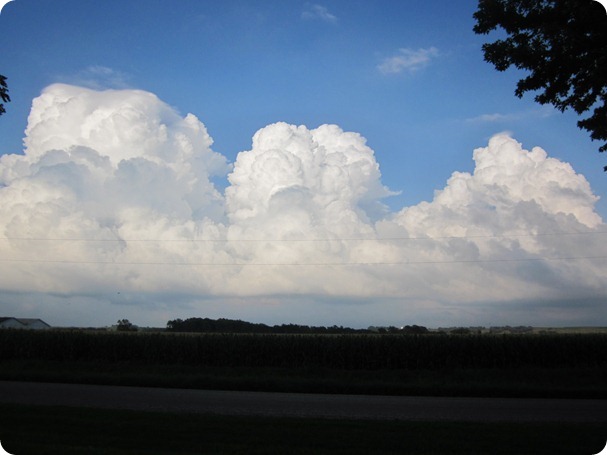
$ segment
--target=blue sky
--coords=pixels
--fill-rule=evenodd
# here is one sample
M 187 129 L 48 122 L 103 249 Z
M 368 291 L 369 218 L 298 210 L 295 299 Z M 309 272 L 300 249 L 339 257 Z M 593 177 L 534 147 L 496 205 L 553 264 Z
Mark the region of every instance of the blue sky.
M 1 74 L 7 76 L 11 99 L 0 121 L 0 155 L 21 155 L 32 102 L 49 86 L 58 83 L 95 90 L 141 90 L 152 93 L 183 119 L 190 112 L 204 124 L 213 140 L 212 150 L 234 165 L 239 152 L 251 150 L 254 133 L 278 121 L 312 130 L 324 124 L 337 124 L 344 132 L 356 132 L 366 139 L 381 172 L 380 183 L 394 193 L 373 192 L 393 215 L 400 212 L 406 236 L 416 235 L 411 215 L 423 201 L 432 202 L 437 190 L 443 190 L 454 172 L 474 172 L 473 150 L 487 146 L 494 135 L 505 131 L 527 151 L 539 145 L 551 157 L 568 163 L 589 182 L 592 193 L 601 198 L 594 207 L 596 217 L 607 217 L 605 157 L 598 152 L 599 145 L 576 126 L 577 116 L 537 104 L 530 93 L 520 100 L 514 96 L 515 82 L 525 74 L 512 69 L 501 74 L 483 60 L 481 45 L 490 38 L 472 33 L 477 1 L 328 1 L 317 2 L 295 1 L 108 0 L 14 0 L 3 7 L 0 17 Z M 451 316 L 438 317 L 438 306 L 425 313 L 421 293 L 416 294 L 414 309 L 396 308 L 397 291 L 385 291 L 385 308 L 326 304 L 305 316 L 305 298 L 346 301 L 364 298 L 313 287 L 297 291 L 292 308 L 273 312 L 274 299 L 289 293 L 288 287 L 254 292 L 270 303 L 243 311 L 238 300 L 246 297 L 246 291 L 228 303 L 205 303 L 207 314 L 280 323 L 290 317 L 296 322 L 362 325 L 383 308 L 386 314 L 368 324 L 386 324 L 409 311 L 418 315 L 417 323 L 436 325 L 449 321 Z M 183 291 L 174 300 L 182 303 L 172 308 L 150 309 L 147 318 L 133 311 L 136 305 L 119 306 L 110 298 L 111 317 L 129 314 L 151 324 L 202 311 Z M 548 323 L 590 323 L 599 313 L 607 324 L 604 308 L 590 303 L 582 316 L 566 316 L 559 299 Z M 519 295 L 509 314 L 501 299 L 484 298 L 498 304 L 505 323 L 525 323 L 524 302 L 541 294 Z M 455 320 L 465 325 L 500 323 L 491 319 L 489 307 L 481 312 L 466 306 Z M 79 296 L 92 306 L 96 293 L 66 288 L 54 290 L 53 299 L 71 300 Z M 13 312 L 42 314 L 24 303 L 35 298 L 9 298 Z M 208 175 L 220 193 L 235 182 L 228 180 L 226 171 Z M 579 294 L 584 302 L 604 298 L 604 287 L 590 287 Z M 43 311 L 50 318 L 62 319 L 57 303 Z M 536 232 L 542 234 L 555 227 L 538 220 Z M 534 309 L 532 320 L 539 324 L 546 312 Z M 85 309 L 73 323 L 88 322 Z M 446 230 L 436 235 L 442 238 L 454 235 Z M 582 253 L 575 245 L 568 256 Z M 562 207 L 576 206 L 567 198 Z M 542 294 L 540 298 L 549 301 L 555 297 Z M 62 131 L 53 132 L 58 137 L 68 137 Z M 418 219 L 429 219 L 431 209 Z M 416 206 L 405 215 L 400 210 Z M 538 190 L 537 201 L 546 199 Z M 51 292 L 41 284 L 39 292 Z M 437 302 L 433 292 L 427 301 Z M 90 96 L 80 91 L 75 98 Z
M 117 1 L 15 0 L 7 5 L 0 16 L 0 36 L 3 52 L 2 73 L 7 76 L 12 100 L 0 123 L 1 153 L 19 153 L 32 99 L 46 86 L 57 81 L 98 88 L 136 88 L 151 91 L 184 114 L 191 111 L 205 123 L 215 141 L 214 149 L 233 160 L 239 151 L 248 150 L 254 131 L 276 120 L 311 127 L 330 122 L 365 136 L 377 155 L 385 184 L 403 195 L 385 201 L 395 208 L 431 199 L 434 189 L 440 189 L 453 171 L 471 171 L 471 150 L 485 145 L 490 135 L 507 130 L 527 148 L 541 146 L 551 155 L 569 162 L 588 179 L 597 195 L 607 194 L 607 181 L 601 167 L 607 163 L 585 131 L 578 130 L 574 113 L 564 114 L 534 102 L 530 93 L 520 100 L 513 95 L 516 81 L 523 73 L 512 70 L 501 74 L 483 60 L 481 46 L 488 38 L 472 33 L 476 1 L 391 2 L 335 1 L 320 4 L 298 1 Z M 435 48 L 424 63 L 398 67 L 392 73 L 381 72 L 381 65 L 388 59 L 401 56 L 400 48 L 414 53 Z M 605 200 L 597 205 L 603 217 L 607 212 Z

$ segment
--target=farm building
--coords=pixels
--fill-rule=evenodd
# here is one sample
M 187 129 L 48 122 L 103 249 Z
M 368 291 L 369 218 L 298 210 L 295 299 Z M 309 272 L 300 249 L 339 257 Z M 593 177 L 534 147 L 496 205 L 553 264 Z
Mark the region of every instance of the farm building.
M 47 329 L 51 327 L 51 326 L 40 319 L 26 318 L 0 317 L 0 328 L 31 329 L 35 330 L 42 329 Z

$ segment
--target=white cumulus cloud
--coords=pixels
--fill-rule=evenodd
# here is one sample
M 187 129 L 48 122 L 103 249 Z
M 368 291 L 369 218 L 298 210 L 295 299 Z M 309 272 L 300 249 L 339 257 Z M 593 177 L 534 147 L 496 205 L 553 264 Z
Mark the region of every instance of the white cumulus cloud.
M 403 72 L 413 73 L 427 66 L 431 60 L 439 55 L 438 49 L 434 47 L 422 48 L 416 50 L 408 48 L 401 48 L 396 55 L 385 58 L 378 66 L 379 71 L 384 74 L 395 74 Z
M 330 23 L 335 23 L 339 19 L 327 9 L 327 7 L 317 4 L 306 4 L 305 9 L 301 15 L 302 19 L 309 20 L 319 20 Z
M 597 200 L 585 178 L 538 147 L 527 150 L 507 134 L 499 134 L 474 152 L 474 173 L 455 172 L 433 199 L 392 213 L 381 201 L 394 193 L 382 183 L 379 163 L 362 135 L 329 124 L 311 128 L 278 122 L 260 129 L 252 139 L 251 149 L 240 153 L 232 164 L 211 149 L 213 142 L 204 125 L 192 114 L 182 116 L 151 93 L 135 90 L 95 90 L 58 84 L 47 87 L 32 103 L 22 154 L 0 157 L 0 291 L 12 315 L 46 317 L 53 322 L 92 324 L 95 319 L 129 317 L 137 322 L 161 325 L 168 319 L 198 315 L 264 318 L 277 322 L 327 323 L 332 322 L 357 325 L 403 321 L 414 316 L 419 323 L 441 324 L 458 319 L 487 324 L 494 309 L 518 316 L 510 323 L 555 320 L 565 314 L 563 302 L 574 320 L 592 320 L 604 310 L 595 303 L 607 294 L 605 225 L 593 208 Z M 225 192 L 214 187 L 213 178 L 227 178 Z M 521 302 L 529 302 L 527 320 L 521 321 Z

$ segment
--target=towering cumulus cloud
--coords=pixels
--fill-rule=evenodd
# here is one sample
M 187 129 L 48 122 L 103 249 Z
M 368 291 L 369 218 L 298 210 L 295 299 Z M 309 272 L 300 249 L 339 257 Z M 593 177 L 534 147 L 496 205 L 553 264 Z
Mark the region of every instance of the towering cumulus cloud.
M 161 325 L 170 318 L 195 315 L 255 317 L 278 322 L 327 323 L 327 314 L 349 324 L 416 322 L 439 325 L 461 319 L 485 324 L 497 311 L 522 322 L 570 320 L 589 321 L 602 310 L 593 304 L 606 295 L 605 226 L 593 207 L 597 199 L 582 175 L 537 147 L 528 151 L 508 135 L 493 136 L 487 147 L 474 150 L 475 169 L 472 174 L 455 172 L 433 199 L 391 214 L 381 200 L 394 193 L 381 183 L 381 172 L 373 151 L 362 136 L 327 124 L 314 129 L 280 123 L 265 126 L 254 135 L 251 150 L 241 152 L 233 164 L 212 150 L 212 140 L 203 124 L 191 113 L 184 117 L 150 93 L 135 90 L 99 91 L 58 84 L 46 88 L 33 102 L 24 141 L 24 153 L 0 157 L 0 291 L 11 313 L 65 320 L 67 304 L 74 324 L 109 316 L 109 322 L 128 315 L 140 322 Z M 217 190 L 213 181 L 228 178 L 226 191 Z

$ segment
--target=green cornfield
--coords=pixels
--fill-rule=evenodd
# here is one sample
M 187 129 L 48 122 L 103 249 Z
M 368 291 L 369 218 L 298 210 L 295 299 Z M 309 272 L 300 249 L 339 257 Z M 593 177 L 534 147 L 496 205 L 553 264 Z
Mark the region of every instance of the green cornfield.
M 53 330 L 45 331 L 0 330 L 0 361 L 16 360 L 130 362 L 135 364 L 168 365 L 172 364 L 217 367 L 321 368 L 353 370 L 478 368 L 518 368 L 529 367 L 548 368 L 607 367 L 607 334 L 585 334 L 491 335 L 485 334 L 463 335 L 431 335 L 372 334 L 319 335 L 134 333 Z

